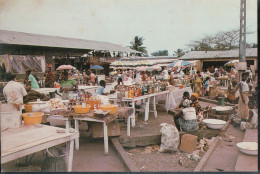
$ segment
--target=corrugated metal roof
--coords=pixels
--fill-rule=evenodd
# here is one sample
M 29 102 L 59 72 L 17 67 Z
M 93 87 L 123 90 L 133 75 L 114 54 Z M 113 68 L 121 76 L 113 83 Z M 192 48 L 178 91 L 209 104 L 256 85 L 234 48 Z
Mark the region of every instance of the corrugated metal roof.
M 35 34 L 20 32 L 10 31 L 4 30 L 0 30 L 0 44 L 7 44 L 20 45 L 35 46 L 52 47 L 65 48 L 82 49 L 97 50 L 116 51 L 130 53 L 140 53 L 140 52 L 133 50 L 129 48 L 114 44 L 107 42 L 88 40 L 79 39 L 54 36 Z
M 239 58 L 239 49 L 235 49 L 237 50 L 233 50 L 217 51 L 192 51 L 186 54 L 179 59 L 181 59 L 185 60 L 186 59 L 206 59 L 223 58 Z M 246 57 L 257 57 L 257 48 L 247 48 L 246 51 Z

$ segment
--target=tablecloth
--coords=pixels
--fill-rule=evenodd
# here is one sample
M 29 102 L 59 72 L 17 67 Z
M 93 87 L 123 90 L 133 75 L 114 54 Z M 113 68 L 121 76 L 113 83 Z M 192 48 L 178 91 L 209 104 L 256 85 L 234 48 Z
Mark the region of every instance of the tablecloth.
M 69 118 L 69 120 L 73 119 L 73 117 L 90 117 L 96 119 L 105 121 L 106 125 L 107 124 L 113 121 L 118 118 L 124 118 L 126 119 L 133 114 L 133 108 L 129 107 L 120 107 L 116 110 L 118 111 L 114 114 L 108 114 L 106 117 L 102 118 L 98 117 L 94 115 L 94 111 L 92 110 L 91 109 L 89 113 L 79 114 L 75 113 L 74 111 L 64 110 L 55 110 L 51 111 L 50 115 L 61 115 Z

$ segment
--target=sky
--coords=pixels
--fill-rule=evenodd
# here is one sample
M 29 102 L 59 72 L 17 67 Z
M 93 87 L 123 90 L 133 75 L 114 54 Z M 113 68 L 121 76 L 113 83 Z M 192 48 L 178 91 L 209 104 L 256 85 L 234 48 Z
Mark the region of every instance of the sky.
M 204 34 L 213 35 L 221 31 L 225 31 L 239 28 L 240 22 L 240 0 L 0 0 L 0 30 L 7 30 L 31 33 L 76 38 L 109 42 L 123 46 L 129 46 L 135 36 L 140 36 L 144 38 L 144 44 L 149 54 L 159 50 L 168 50 L 171 56 L 177 49 L 188 49 L 187 45 L 193 40 L 200 39 Z M 254 33 L 247 36 L 247 43 L 257 43 L 257 0 L 247 0 L 247 4 L 246 23 L 248 31 L 253 31 Z

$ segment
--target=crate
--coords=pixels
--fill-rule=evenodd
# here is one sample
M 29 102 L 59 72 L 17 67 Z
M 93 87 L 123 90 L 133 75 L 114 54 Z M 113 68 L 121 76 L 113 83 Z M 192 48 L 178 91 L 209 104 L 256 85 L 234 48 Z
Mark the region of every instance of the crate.
M 111 122 L 107 125 L 108 131 L 108 136 L 111 137 L 116 136 L 120 136 L 120 126 L 118 121 L 116 120 L 112 122 Z M 103 124 L 104 123 L 97 123 L 95 122 L 91 124 L 92 132 L 92 137 L 95 138 L 99 138 L 104 137 Z

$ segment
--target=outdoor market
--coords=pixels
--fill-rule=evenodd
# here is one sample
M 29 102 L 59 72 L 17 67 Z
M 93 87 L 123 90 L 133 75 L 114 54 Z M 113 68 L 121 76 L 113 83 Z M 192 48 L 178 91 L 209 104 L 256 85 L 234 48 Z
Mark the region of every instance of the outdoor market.
M 192 50 L 181 56 L 147 56 L 140 50 L 106 42 L 10 31 L 0 29 L 0 92 L 1 136 L 1 172 L 193 172 L 229 172 L 258 171 L 258 61 L 257 48 L 247 48 L 242 41 L 237 49 L 219 50 Z

